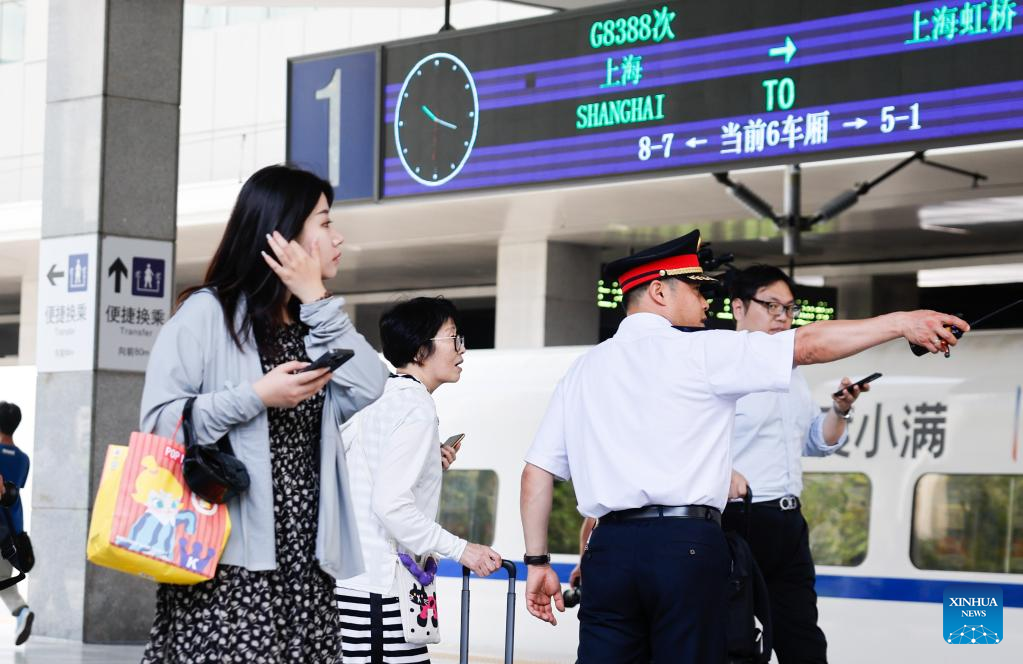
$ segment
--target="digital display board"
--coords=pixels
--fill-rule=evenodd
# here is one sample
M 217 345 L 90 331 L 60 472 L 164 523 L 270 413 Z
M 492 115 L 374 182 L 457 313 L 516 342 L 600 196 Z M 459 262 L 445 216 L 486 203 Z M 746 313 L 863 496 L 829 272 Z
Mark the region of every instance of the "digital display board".
M 500 27 L 385 47 L 382 135 L 384 145 L 381 195 L 392 197 L 660 172 L 708 171 L 1020 137 L 1023 126 L 1023 45 L 1015 1 L 997 0 L 899 3 L 888 0 L 693 0 L 680 2 L 623 3 Z

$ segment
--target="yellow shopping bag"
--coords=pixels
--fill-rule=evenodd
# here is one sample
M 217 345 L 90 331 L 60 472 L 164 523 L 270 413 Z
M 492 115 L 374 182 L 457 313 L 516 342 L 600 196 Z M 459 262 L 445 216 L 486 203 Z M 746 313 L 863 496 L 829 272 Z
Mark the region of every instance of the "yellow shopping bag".
M 165 583 L 186 585 L 198 583 L 212 578 L 230 532 L 230 523 L 226 506 L 209 503 L 192 494 L 183 480 L 181 465 L 185 450 L 176 441 L 151 434 L 134 432 L 129 446 L 109 445 L 91 519 L 87 548 L 87 559 L 95 564 Z

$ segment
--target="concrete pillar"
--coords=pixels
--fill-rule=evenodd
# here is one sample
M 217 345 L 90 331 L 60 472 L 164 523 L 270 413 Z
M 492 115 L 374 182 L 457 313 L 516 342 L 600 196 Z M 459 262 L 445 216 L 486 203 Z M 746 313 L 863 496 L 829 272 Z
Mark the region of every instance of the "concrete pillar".
M 498 251 L 495 347 L 500 349 L 511 348 L 537 348 L 547 346 L 593 344 L 599 340 L 599 310 L 596 304 L 596 283 L 599 276 L 599 248 L 544 240 L 526 242 L 501 242 Z
M 37 311 L 38 281 L 31 277 L 25 276 L 21 280 L 20 292 L 18 365 L 30 365 L 35 364 L 35 356 L 37 325 Z
M 879 315 L 895 311 L 901 311 L 918 309 L 920 305 L 920 299 L 916 272 L 899 274 L 884 274 L 871 277 L 871 286 L 873 294 L 873 308 L 872 315 Z
M 106 235 L 174 241 L 176 236 L 177 164 L 183 10 L 183 0 L 50 0 L 47 73 L 47 98 L 42 205 L 42 241 L 74 235 L 82 246 L 98 247 Z M 33 499 L 33 534 L 39 561 L 29 580 L 37 634 L 102 643 L 141 641 L 147 634 L 153 617 L 154 584 L 86 564 L 85 551 L 90 512 L 106 447 L 110 443 L 126 443 L 130 432 L 137 428 L 143 374 L 96 369 L 94 352 L 92 370 L 44 372 L 38 377 Z M 91 269 L 104 269 L 103 255 Z
M 837 288 L 838 317 L 842 319 L 859 319 L 873 316 L 873 283 L 870 275 L 849 275 L 845 276 L 826 277 L 824 285 Z

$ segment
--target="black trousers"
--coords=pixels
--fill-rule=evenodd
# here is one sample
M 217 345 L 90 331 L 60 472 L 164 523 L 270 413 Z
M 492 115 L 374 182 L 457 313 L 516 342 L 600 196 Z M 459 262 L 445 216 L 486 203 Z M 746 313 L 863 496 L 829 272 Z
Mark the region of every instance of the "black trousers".
M 725 661 L 726 590 L 730 564 L 730 553 L 720 526 L 713 521 L 660 517 L 599 524 L 592 534 L 581 562 L 584 588 L 580 610 L 580 638 L 577 664 L 717 664 Z
M 774 648 L 779 664 L 825 664 L 827 660 L 827 642 L 824 634 L 818 626 L 817 596 L 815 590 L 815 570 L 809 546 L 807 524 L 799 509 L 782 511 L 775 507 L 759 507 L 754 504 L 750 518 L 750 533 L 748 541 L 768 587 L 773 627 Z M 723 528 L 745 534 L 745 516 L 743 503 L 729 503 L 723 515 Z

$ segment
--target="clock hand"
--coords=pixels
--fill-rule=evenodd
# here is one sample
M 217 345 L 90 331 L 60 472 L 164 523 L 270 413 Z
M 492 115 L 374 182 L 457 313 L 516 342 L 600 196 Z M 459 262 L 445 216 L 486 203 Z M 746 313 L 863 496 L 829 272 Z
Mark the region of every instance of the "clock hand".
M 424 104 L 420 107 L 424 114 L 434 122 L 450 129 L 457 129 L 457 126 L 451 123 L 445 121 L 439 118 Z

